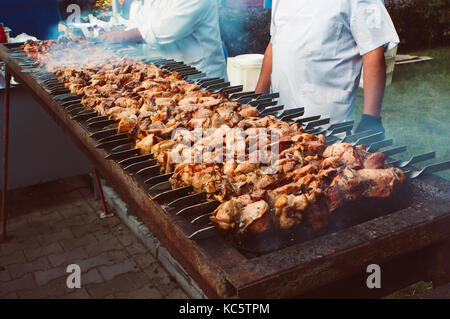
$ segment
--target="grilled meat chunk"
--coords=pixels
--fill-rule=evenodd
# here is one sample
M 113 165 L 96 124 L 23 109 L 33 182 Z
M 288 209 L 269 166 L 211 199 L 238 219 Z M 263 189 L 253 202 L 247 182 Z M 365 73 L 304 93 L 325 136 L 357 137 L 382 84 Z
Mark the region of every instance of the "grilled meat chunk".
M 219 206 L 214 212 L 211 218 L 212 221 L 217 224 L 219 228 L 226 230 L 231 230 L 240 235 L 252 233 L 261 233 L 267 230 L 271 224 L 271 219 L 269 213 L 269 206 L 263 199 L 252 203 L 252 199 L 247 195 L 245 195 L 226 202 Z
M 331 212 L 342 206 L 345 202 L 354 200 L 365 197 L 389 197 L 403 182 L 405 177 L 402 171 L 398 168 L 376 169 L 367 169 L 355 170 L 346 166 L 334 179 L 330 186 L 325 190 L 325 194 L 328 207 Z

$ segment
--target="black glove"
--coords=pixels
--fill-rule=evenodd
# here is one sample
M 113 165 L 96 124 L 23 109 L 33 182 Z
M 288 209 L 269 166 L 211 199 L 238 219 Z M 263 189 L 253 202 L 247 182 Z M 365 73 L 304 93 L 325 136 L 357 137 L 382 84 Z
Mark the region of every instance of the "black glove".
M 361 120 L 358 125 L 355 131 L 355 133 L 366 131 L 370 130 L 374 132 L 374 133 L 383 132 L 383 138 L 384 136 L 385 130 L 382 124 L 382 120 L 381 117 L 371 116 L 373 115 L 362 114 Z

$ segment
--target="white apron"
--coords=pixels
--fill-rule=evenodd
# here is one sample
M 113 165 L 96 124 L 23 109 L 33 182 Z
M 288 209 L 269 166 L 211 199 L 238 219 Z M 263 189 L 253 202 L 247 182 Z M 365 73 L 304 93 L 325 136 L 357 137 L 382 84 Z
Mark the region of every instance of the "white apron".
M 134 21 L 130 21 L 131 25 L 137 27 L 147 44 L 149 56 L 160 56 L 181 61 L 194 67 L 212 77 L 226 78 L 226 65 L 222 45 L 220 33 L 218 11 L 216 0 L 145 0 L 143 6 L 136 6 L 132 8 Z
M 322 117 L 331 117 L 332 123 L 354 120 L 354 104 L 362 69 L 362 55 L 384 45 L 388 50 L 397 44 L 399 40 L 392 22 L 381 0 L 274 0 L 272 13 L 271 40 L 273 47 L 272 91 L 280 93 L 280 101 L 286 108 L 305 107 L 305 116 L 322 115 Z

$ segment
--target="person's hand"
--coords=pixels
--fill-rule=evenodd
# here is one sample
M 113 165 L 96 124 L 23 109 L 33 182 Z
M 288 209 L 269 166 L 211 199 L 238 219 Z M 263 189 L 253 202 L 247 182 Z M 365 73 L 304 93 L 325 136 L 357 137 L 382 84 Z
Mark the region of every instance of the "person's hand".
M 100 36 L 102 42 L 109 43 L 126 42 L 128 39 L 126 32 L 120 31 L 114 31 L 110 32 L 107 32 Z
M 373 133 L 383 132 L 383 138 L 384 136 L 385 130 L 383 126 L 381 117 L 374 116 L 366 114 L 362 114 L 361 120 L 360 121 L 356 129 L 355 128 L 355 133 L 363 132 L 369 130 L 375 132 Z

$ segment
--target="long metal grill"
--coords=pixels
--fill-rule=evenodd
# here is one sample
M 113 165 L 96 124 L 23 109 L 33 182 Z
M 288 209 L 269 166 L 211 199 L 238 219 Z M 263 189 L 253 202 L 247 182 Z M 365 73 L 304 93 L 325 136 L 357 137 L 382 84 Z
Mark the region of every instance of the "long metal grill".
M 126 133 L 118 134 L 116 121 L 83 107 L 79 98 L 58 82 L 54 74 L 38 69 L 34 60 L 29 58 L 16 46 L 1 46 L 0 55 L 13 75 L 33 92 L 41 103 L 73 136 L 89 157 L 99 164 L 105 177 L 110 177 L 124 197 L 130 200 L 152 231 L 163 238 L 168 247 L 206 291 L 212 296 L 260 296 L 257 287 L 269 285 L 262 296 L 271 297 L 275 291 L 284 291 L 285 297 L 305 292 L 317 286 L 324 285 L 326 281 L 299 287 L 282 287 L 274 278 L 283 278 L 288 270 L 298 273 L 305 261 L 293 256 L 301 252 L 302 247 L 312 245 L 313 250 L 325 250 L 334 245 L 328 237 L 333 236 L 337 244 L 336 251 L 345 246 L 345 233 L 375 223 L 380 218 L 385 222 L 391 219 L 404 218 L 399 216 L 408 215 L 408 227 L 396 229 L 394 225 L 389 231 L 392 236 L 405 234 L 405 228 L 412 227 L 418 229 L 423 225 L 415 205 L 426 203 L 428 209 L 419 209 L 424 215 L 435 217 L 427 225 L 437 231 L 419 244 L 415 248 L 420 248 L 448 237 L 450 233 L 450 227 L 441 227 L 450 223 L 448 183 L 429 176 L 413 181 L 424 174 L 450 168 L 450 161 L 431 165 L 418 171 L 411 165 L 434 158 L 435 152 L 418 155 L 405 162 L 395 161 L 391 156 L 406 150 L 406 146 L 399 146 L 383 151 L 391 163 L 403 169 L 410 180 L 403 189 L 391 198 L 359 201 L 332 215 L 329 226 L 319 231 L 313 231 L 303 226 L 287 233 L 253 238 L 245 242 L 240 242 L 222 235 L 209 222 L 209 217 L 220 202 L 207 200 L 205 192 L 192 194 L 192 186 L 172 189 L 169 180 L 172 174 L 161 174 L 161 169 L 152 155 L 141 155 Z M 366 144 L 371 152 L 394 145 L 393 139 L 383 139 L 383 133 L 364 132 L 352 135 L 353 121 L 329 125 L 330 120 L 319 115 L 305 118 L 303 107 L 287 110 L 277 102 L 278 94 L 257 94 L 253 92 L 242 92 L 242 86 L 232 86 L 220 78 L 206 78 L 197 70 L 180 62 L 163 59 L 155 59 L 145 61 L 179 74 L 189 82 L 196 82 L 200 87 L 215 93 L 228 93 L 231 100 L 255 106 L 262 116 L 271 114 L 284 121 L 300 123 L 307 133 L 324 134 L 328 145 L 338 142 L 347 142 L 355 145 Z M 383 233 L 373 235 L 357 236 L 359 241 L 368 241 L 376 247 L 377 238 L 381 240 Z M 412 248 L 405 248 L 401 251 L 391 253 L 396 256 Z M 309 262 L 316 261 L 318 255 L 311 254 Z M 442 191 L 436 189 L 435 185 L 445 185 Z M 323 237 L 328 238 L 327 247 L 323 245 Z M 123 54 L 130 55 L 130 49 L 123 49 Z M 278 260 L 270 266 L 268 262 L 273 258 Z M 287 258 L 292 258 L 289 263 L 281 264 Z M 266 264 L 265 270 L 260 273 L 255 269 L 263 269 Z M 340 275 L 348 273 L 347 267 Z M 299 282 L 299 277 L 291 282 Z M 335 232 L 341 233 L 341 239 Z

